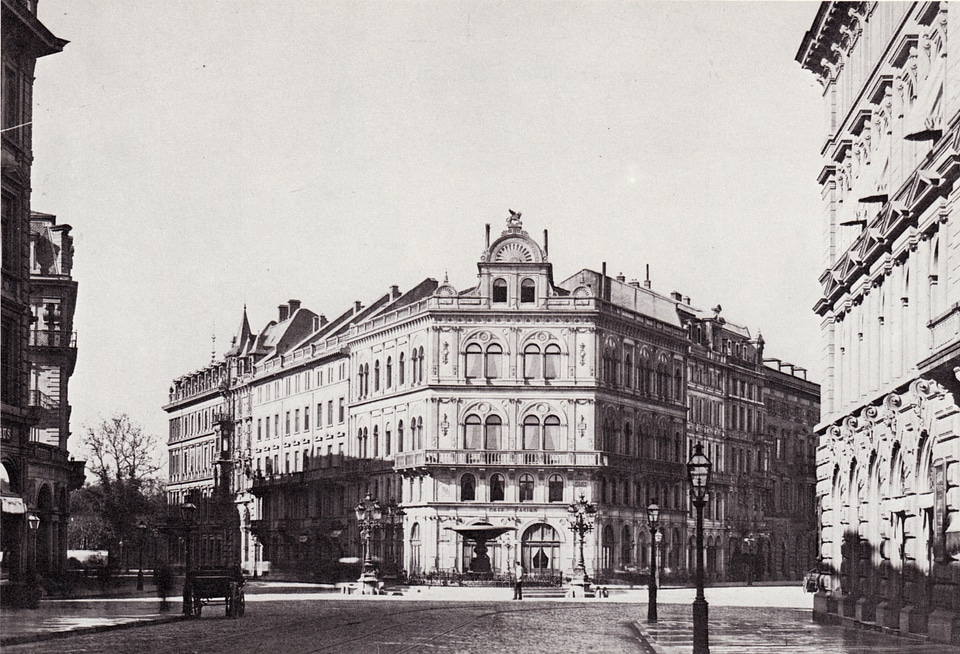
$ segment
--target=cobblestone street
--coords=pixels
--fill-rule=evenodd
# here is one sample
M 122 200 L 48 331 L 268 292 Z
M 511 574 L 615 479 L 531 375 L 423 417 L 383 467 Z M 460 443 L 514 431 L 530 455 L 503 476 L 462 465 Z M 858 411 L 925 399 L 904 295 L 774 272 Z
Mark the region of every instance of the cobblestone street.
M 209 606 L 200 619 L 137 626 L 101 633 L 78 633 L 43 641 L 3 647 L 5 653 L 65 654 L 102 652 L 148 654 L 279 652 L 298 654 L 317 652 L 440 652 L 444 653 L 519 652 L 635 652 L 645 654 L 688 654 L 692 649 L 689 599 L 693 589 L 664 589 L 657 625 L 646 624 L 645 591 L 637 589 L 605 599 L 580 602 L 563 599 L 508 601 L 505 589 L 476 590 L 452 588 L 430 590 L 414 596 L 364 599 L 317 592 L 270 593 L 267 587 L 248 595 L 246 616 L 235 621 L 225 618 L 221 607 Z M 709 588 L 711 653 L 779 652 L 857 654 L 960 654 L 957 648 L 883 634 L 812 624 L 810 609 L 800 608 L 810 599 L 795 588 Z M 73 614 L 95 613 L 96 600 L 72 605 Z M 146 612 L 146 607 L 129 607 L 124 613 Z M 4 613 L 6 627 L 16 616 Z M 131 602 L 150 603 L 146 597 Z

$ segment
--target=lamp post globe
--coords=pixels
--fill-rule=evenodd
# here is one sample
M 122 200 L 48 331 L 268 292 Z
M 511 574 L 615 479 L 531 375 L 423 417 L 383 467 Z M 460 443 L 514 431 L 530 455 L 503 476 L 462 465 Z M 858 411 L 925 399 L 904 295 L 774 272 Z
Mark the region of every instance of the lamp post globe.
M 703 510 L 708 499 L 710 478 L 712 467 L 710 460 L 703 452 L 702 444 L 698 442 L 694 447 L 693 453 L 687 464 L 688 480 L 690 484 L 690 495 L 696 511 L 696 597 L 693 603 L 693 654 L 709 654 L 708 619 L 708 605 L 704 596 L 703 529 Z
M 648 622 L 654 623 L 658 621 L 657 602 L 657 593 L 658 589 L 657 576 L 658 567 L 657 554 L 657 536 L 659 533 L 659 522 L 660 508 L 656 501 L 653 499 L 647 508 L 647 516 L 651 539 L 651 550 L 650 567 L 648 589 L 648 614 L 647 618 Z

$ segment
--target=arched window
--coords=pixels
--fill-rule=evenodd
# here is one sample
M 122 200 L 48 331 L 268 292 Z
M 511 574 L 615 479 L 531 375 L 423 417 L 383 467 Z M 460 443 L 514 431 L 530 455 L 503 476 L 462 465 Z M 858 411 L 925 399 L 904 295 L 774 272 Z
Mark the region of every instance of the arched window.
M 417 351 L 415 347 L 411 354 L 411 385 L 415 385 L 417 382 Z
M 475 494 L 476 492 L 476 478 L 471 474 L 464 474 L 461 479 L 460 488 L 461 501 L 474 501 L 476 498 Z
M 545 418 L 543 429 L 543 440 L 542 449 L 547 450 L 554 450 L 561 449 L 559 446 L 561 442 L 561 426 L 559 417 L 551 415 Z
M 422 346 L 418 347 L 417 369 L 417 373 L 418 383 L 422 383 L 424 378 L 424 350 Z
M 536 285 L 533 279 L 525 279 L 521 281 L 520 294 L 520 303 L 533 303 L 536 299 Z
M 388 357 L 386 361 L 385 380 L 385 387 L 389 389 L 392 385 L 392 357 Z
M 632 427 L 629 422 L 624 425 L 624 454 L 628 455 L 628 456 L 632 454 L 631 449 L 633 445 L 633 438 Z
M 544 379 L 557 379 L 560 375 L 560 357 L 561 351 L 559 346 L 555 344 L 546 345 L 544 356 Z
M 493 281 L 492 296 L 492 301 L 495 303 L 507 303 L 507 284 L 505 280 L 501 279 L 497 279 Z
M 379 456 L 379 430 L 378 425 L 375 425 L 373 429 L 373 445 L 372 452 L 374 457 Z
M 502 422 L 500 417 L 495 415 L 491 415 L 486 418 L 484 441 L 484 449 L 491 450 L 496 450 L 500 449 L 501 434 L 502 428 Z
M 391 427 L 389 423 L 388 423 L 385 429 L 384 436 L 384 451 L 385 455 L 391 455 Z
M 520 476 L 518 486 L 519 500 L 520 502 L 533 501 L 534 497 L 534 479 L 532 475 L 528 474 L 524 474 Z
M 541 377 L 541 357 L 540 348 L 535 344 L 529 344 L 524 348 L 523 357 L 523 375 L 525 379 L 537 379 Z
M 625 387 L 629 388 L 632 386 L 633 372 L 633 367 L 631 354 L 627 353 L 624 359 L 624 377 L 623 381 Z
M 417 449 L 423 449 L 423 420 L 421 416 L 417 420 L 417 426 L 416 433 L 417 431 L 416 444 Z
M 521 538 L 521 562 L 524 569 L 542 574 L 553 574 L 559 572 L 561 564 L 560 557 L 560 540 L 557 532 L 551 525 L 541 523 L 532 526 L 525 531 Z
M 621 559 L 620 564 L 622 567 L 632 564 L 632 540 L 629 527 L 625 525 L 622 530 L 621 539 Z
M 548 502 L 563 502 L 563 496 L 564 484 L 562 476 L 558 474 L 554 474 L 549 477 L 548 484 Z
M 483 364 L 482 349 L 479 344 L 474 343 L 467 346 L 466 350 L 465 375 L 466 379 L 473 379 L 481 377 L 483 373 Z
M 402 420 L 398 422 L 397 433 L 397 452 L 404 452 L 404 425 Z
M 405 382 L 405 353 L 401 352 L 399 356 L 398 363 L 398 385 L 403 385 Z
M 364 365 L 364 375 L 362 395 L 365 396 L 369 394 L 369 365 L 368 363 Z
M 522 449 L 527 450 L 536 450 L 540 448 L 540 426 L 539 419 L 534 415 L 528 415 L 524 420 L 522 434 Z
M 480 417 L 472 413 L 466 418 L 464 426 L 465 431 L 464 440 L 464 449 L 480 449 L 482 436 L 482 423 Z
M 499 474 L 493 474 L 490 479 L 490 502 L 500 501 L 504 501 L 505 495 L 505 484 L 503 475 Z
M 374 366 L 374 391 L 376 392 L 380 390 L 380 364 L 379 360 L 376 360 Z
M 501 377 L 502 357 L 503 349 L 498 343 L 493 343 L 488 346 L 486 351 L 485 372 L 487 378 L 492 379 Z

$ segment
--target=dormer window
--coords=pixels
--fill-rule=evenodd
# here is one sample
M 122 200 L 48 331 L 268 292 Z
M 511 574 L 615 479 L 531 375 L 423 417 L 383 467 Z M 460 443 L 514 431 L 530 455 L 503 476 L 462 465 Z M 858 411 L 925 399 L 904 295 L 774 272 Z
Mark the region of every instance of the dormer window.
M 531 279 L 525 279 L 521 281 L 520 298 L 521 303 L 531 303 L 535 302 L 536 296 L 536 287 L 535 282 Z
M 505 280 L 501 279 L 496 279 L 493 283 L 492 301 L 495 303 L 507 303 L 507 284 Z

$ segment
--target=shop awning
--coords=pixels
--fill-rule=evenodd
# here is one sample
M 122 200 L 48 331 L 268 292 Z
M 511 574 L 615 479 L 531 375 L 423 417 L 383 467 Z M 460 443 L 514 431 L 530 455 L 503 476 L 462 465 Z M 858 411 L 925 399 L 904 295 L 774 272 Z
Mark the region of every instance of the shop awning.
M 23 499 L 19 497 L 0 496 L 0 502 L 2 502 L 2 513 L 19 514 L 23 514 L 27 512 L 27 507 Z

